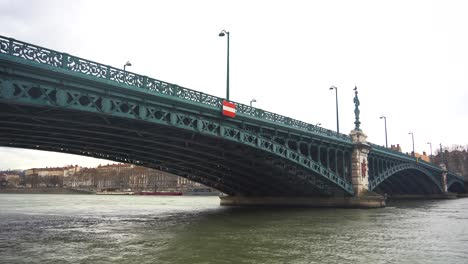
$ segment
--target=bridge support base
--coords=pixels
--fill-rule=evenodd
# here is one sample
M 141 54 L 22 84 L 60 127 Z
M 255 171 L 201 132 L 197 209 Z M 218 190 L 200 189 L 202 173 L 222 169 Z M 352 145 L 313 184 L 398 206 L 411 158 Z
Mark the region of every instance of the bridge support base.
M 262 206 L 285 207 L 310 207 L 343 208 L 378 208 L 385 207 L 385 198 L 382 196 L 373 196 L 349 197 L 257 197 L 235 196 L 220 196 L 220 204 L 223 206 Z

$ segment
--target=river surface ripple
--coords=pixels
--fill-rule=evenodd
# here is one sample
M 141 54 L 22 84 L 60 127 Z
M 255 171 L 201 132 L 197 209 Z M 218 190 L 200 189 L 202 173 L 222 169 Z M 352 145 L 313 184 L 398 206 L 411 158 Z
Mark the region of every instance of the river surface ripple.
M 394 202 L 381 209 L 322 209 L 300 208 L 285 209 L 263 208 L 238 208 L 220 207 L 218 197 L 183 197 L 76 195 L 22 194 L 0 194 L 0 263 L 220 263 L 468 263 L 468 199 Z

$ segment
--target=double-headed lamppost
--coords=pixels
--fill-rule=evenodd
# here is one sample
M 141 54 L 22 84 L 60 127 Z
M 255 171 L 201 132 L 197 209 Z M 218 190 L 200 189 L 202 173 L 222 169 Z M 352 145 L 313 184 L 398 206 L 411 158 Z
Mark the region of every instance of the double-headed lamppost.
M 222 30 L 219 34 L 220 37 L 227 35 L 227 74 L 226 91 L 226 100 L 229 101 L 229 39 L 230 33 L 228 31 Z
M 336 92 L 336 113 L 337 129 L 337 133 L 339 133 L 339 121 L 338 106 L 337 88 L 336 86 L 332 86 L 328 89 L 333 90 L 337 91 Z
M 432 143 L 430 142 L 426 143 L 430 145 L 430 160 L 432 163 L 432 154 L 433 156 L 432 151 Z
M 412 141 L 413 153 L 414 158 L 415 156 L 414 141 L 414 136 L 413 132 L 411 132 L 407 133 L 412 135 Z
M 131 61 L 127 61 L 125 65 L 124 66 L 124 71 L 126 71 L 126 67 L 128 66 L 132 66 L 133 65 L 129 62 Z
M 386 148 L 388 148 L 387 134 L 387 130 L 386 117 L 382 115 L 380 118 L 380 119 L 384 119 L 385 127 L 385 134 Z
M 252 103 L 255 102 L 257 102 L 256 99 L 252 99 L 250 102 L 250 107 L 252 107 Z

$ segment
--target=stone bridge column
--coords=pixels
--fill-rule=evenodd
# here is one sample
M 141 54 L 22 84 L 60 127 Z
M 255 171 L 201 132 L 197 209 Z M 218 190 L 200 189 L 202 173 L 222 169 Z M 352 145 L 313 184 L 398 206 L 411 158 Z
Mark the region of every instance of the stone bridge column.
M 352 183 L 354 188 L 355 196 L 359 197 L 364 195 L 368 193 L 369 184 L 368 169 L 368 157 L 370 146 L 366 141 L 367 137 L 360 129 L 356 129 L 351 131 L 350 135 L 354 144 L 354 145 L 351 157 L 351 169 Z
M 443 170 L 441 175 L 441 179 L 442 189 L 444 193 L 446 193 L 448 192 L 447 179 L 447 175 L 448 171 L 445 165 L 446 164 L 440 164 L 440 168 Z

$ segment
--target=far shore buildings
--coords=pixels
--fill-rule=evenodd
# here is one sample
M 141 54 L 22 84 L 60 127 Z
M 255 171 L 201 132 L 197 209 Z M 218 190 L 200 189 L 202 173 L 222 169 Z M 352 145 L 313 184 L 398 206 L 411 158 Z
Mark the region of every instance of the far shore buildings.
M 22 177 L 20 173 L 13 171 L 6 171 L 8 172 L 4 172 L 0 173 L 0 187 L 6 188 L 11 187 L 15 187 L 21 185 L 22 181 Z
M 24 187 L 29 188 L 56 187 L 65 187 L 77 189 L 94 191 L 107 190 L 157 191 L 184 191 L 196 188 L 201 188 L 206 186 L 166 172 L 134 165 L 120 163 L 116 164 L 100 165 L 95 168 L 84 168 L 77 165 L 73 166 L 45 168 L 34 168 L 26 170 L 24 174 Z M 21 182 L 21 178 L 16 184 L 17 185 Z
M 207 187 L 182 177 L 177 176 L 166 172 L 130 164 L 115 164 L 101 165 L 95 168 L 84 168 L 77 165 L 71 165 L 63 167 L 41 168 L 34 168 L 23 171 L 19 170 L 0 171 L 0 188 L 33 188 L 56 187 L 65 187 L 93 191 L 97 191 L 113 189 L 118 190 L 147 191 L 184 191 L 199 188 L 207 188 Z M 446 150 L 433 156 L 428 156 L 424 151 L 423 154 L 415 153 L 415 157 L 421 160 L 434 163 L 437 166 L 444 164 L 448 170 L 465 177 L 465 181 L 468 182 L 468 149 L 465 147 L 450 151 Z M 398 143 L 397 145 L 391 145 L 391 149 L 401 152 L 401 148 Z
M 426 154 L 426 152 L 422 152 L 424 153 L 422 154 L 416 152 L 414 155 L 415 157 L 419 159 L 427 162 L 431 162 L 431 157 Z M 398 144 L 394 145 L 392 145 L 391 144 L 390 149 L 400 152 L 402 152 L 401 146 Z M 411 153 L 405 153 L 411 155 L 413 154 Z

